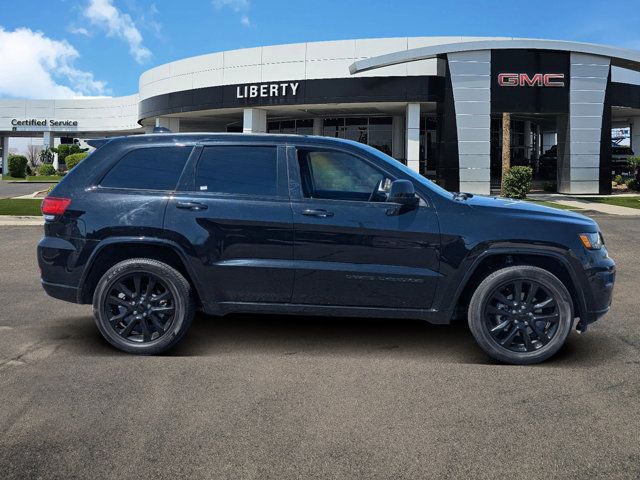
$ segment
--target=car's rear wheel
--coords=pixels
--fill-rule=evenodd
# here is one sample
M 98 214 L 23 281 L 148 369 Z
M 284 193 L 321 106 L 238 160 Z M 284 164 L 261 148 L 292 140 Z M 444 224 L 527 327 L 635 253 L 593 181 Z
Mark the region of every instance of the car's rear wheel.
M 537 267 L 520 265 L 504 268 L 493 273 L 480 283 L 473 295 L 469 304 L 468 319 L 471 331 L 481 348 L 492 357 L 500 361 L 513 364 L 529 364 L 542 362 L 555 354 L 565 342 L 570 332 L 573 321 L 572 302 L 568 290 L 558 278 L 548 271 Z
M 140 258 L 122 261 L 107 271 L 99 281 L 94 293 L 93 302 L 94 317 L 98 328 L 106 340 L 114 346 L 128 353 L 147 354 L 157 354 L 170 348 L 182 338 L 190 326 L 195 311 L 190 284 L 181 273 L 167 264 L 151 259 Z

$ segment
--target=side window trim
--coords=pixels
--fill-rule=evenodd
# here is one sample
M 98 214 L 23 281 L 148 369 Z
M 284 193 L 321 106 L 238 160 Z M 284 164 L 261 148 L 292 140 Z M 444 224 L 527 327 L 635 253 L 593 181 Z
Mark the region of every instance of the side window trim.
M 287 147 L 287 161 L 289 177 L 289 194 L 292 201 L 310 203 L 322 201 L 323 202 L 345 202 L 359 204 L 379 204 L 383 202 L 374 202 L 344 199 L 327 199 L 311 198 L 305 197 L 302 187 L 302 181 L 300 169 L 298 163 L 298 153 L 300 150 L 311 149 L 322 151 L 333 151 L 353 156 L 364 161 L 371 166 L 379 170 L 389 177 L 392 181 L 401 178 L 411 181 L 411 178 L 401 177 L 385 168 L 378 165 L 365 156 L 349 150 L 322 145 L 318 145 L 303 143 L 297 143 L 294 145 L 289 144 Z M 416 188 L 416 193 L 420 199 L 420 207 L 429 207 L 431 203 L 428 198 Z
M 193 195 L 205 198 L 243 198 L 247 199 L 251 198 L 273 200 L 289 199 L 289 194 L 287 188 L 286 151 L 284 145 L 277 143 L 253 142 L 234 142 L 225 141 L 221 142 L 213 142 L 199 143 L 195 148 L 193 153 L 189 158 L 181 179 L 175 193 Z M 276 148 L 276 154 L 277 182 L 275 195 L 267 195 L 202 191 L 196 189 L 196 185 L 197 169 L 206 148 L 213 147 L 257 147 L 259 146 Z
M 189 145 L 189 144 L 180 146 L 173 144 L 153 144 L 151 145 L 138 145 L 120 152 L 119 158 L 103 171 L 99 178 L 95 183 L 95 188 L 107 190 L 121 190 L 133 192 L 155 192 L 168 193 L 175 192 L 194 152 L 195 148 L 193 144 Z M 171 189 L 160 189 L 136 187 L 103 186 L 102 183 L 109 173 L 115 169 L 122 160 L 134 151 L 150 149 L 173 148 L 177 147 L 182 148 L 190 148 L 191 150 L 179 175 L 175 186 Z

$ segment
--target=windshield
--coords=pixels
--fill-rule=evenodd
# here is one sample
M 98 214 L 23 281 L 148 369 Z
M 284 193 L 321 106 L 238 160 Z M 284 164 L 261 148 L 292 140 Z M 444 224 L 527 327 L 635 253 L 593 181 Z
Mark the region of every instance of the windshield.
M 385 160 L 394 162 L 393 165 L 400 169 L 405 173 L 418 182 L 436 193 L 447 198 L 451 198 L 452 193 L 441 187 L 432 181 L 426 178 L 395 159 L 375 148 L 367 145 L 361 144 L 360 146 L 370 153 Z

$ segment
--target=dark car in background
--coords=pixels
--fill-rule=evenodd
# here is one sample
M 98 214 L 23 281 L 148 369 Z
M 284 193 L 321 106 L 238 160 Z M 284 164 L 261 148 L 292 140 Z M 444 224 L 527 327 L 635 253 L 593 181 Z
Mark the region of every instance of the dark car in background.
M 107 141 L 71 171 L 44 200 L 45 234 L 37 249 L 43 287 L 49 295 L 69 302 L 92 303 L 96 324 L 107 342 L 130 353 L 156 354 L 174 346 L 185 334 L 197 310 L 216 316 L 236 312 L 423 319 L 436 325 L 466 318 L 476 341 L 489 355 L 501 361 L 518 364 L 537 363 L 550 357 L 561 348 L 574 324 L 581 331 L 608 311 L 616 272 L 596 222 L 584 216 L 519 201 L 447 192 L 383 153 L 356 142 L 319 137 L 229 134 L 163 134 L 115 138 Z

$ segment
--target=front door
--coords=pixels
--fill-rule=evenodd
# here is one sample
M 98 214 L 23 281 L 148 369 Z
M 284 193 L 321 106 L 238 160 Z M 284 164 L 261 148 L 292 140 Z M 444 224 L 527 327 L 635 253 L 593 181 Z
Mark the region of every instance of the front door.
M 417 308 L 426 309 L 430 307 L 436 287 L 438 272 L 439 228 L 436 213 L 428 201 L 421 201 L 421 205 L 413 210 L 397 212 L 386 200 L 386 190 L 398 174 L 385 170 L 384 162 L 345 151 L 303 146 L 289 149 L 288 156 L 295 235 L 294 253 L 295 277 L 293 303 L 304 304 L 364 307 Z
M 293 272 L 290 267 L 293 256 L 293 235 L 292 216 L 287 188 L 286 160 L 283 147 L 261 143 L 243 145 L 220 143 L 198 147 L 201 151 L 192 156 L 175 195 L 169 201 L 165 218 L 165 230 L 169 238 L 182 246 L 188 253 L 195 272 L 207 294 L 209 302 L 216 304 L 247 302 L 281 303 L 290 301 L 293 287 Z

